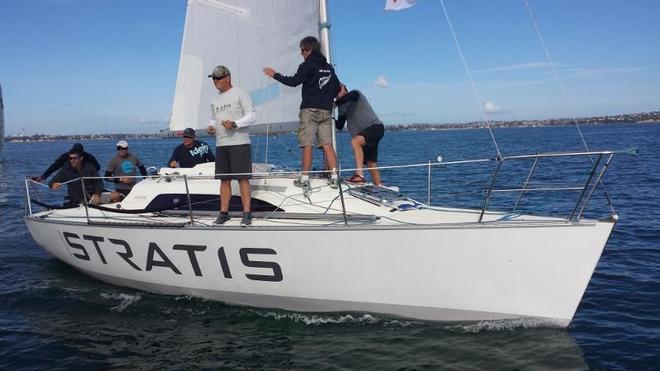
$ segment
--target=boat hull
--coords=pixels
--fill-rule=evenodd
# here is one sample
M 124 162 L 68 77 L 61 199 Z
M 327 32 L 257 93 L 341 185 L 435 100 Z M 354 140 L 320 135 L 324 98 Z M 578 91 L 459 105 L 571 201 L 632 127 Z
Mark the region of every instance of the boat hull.
M 475 223 L 453 226 L 379 227 L 295 227 L 287 228 L 241 227 L 213 228 L 203 227 L 162 228 L 116 226 L 61 222 L 30 216 L 25 220 L 35 241 L 53 256 L 87 274 L 110 283 L 158 293 L 195 296 L 234 304 L 308 312 L 371 312 L 425 320 L 448 321 L 468 321 L 514 319 L 532 317 L 563 327 L 570 323 L 599 259 L 614 224 L 610 222 L 576 223 L 560 223 L 546 226 Z

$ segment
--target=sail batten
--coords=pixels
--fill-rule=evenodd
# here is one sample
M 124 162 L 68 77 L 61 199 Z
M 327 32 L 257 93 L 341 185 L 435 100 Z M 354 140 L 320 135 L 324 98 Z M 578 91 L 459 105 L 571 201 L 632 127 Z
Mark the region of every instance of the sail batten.
M 319 1 L 301 0 L 189 0 L 187 11 L 172 113 L 169 130 L 180 130 L 190 127 L 197 129 L 206 127 L 211 117 L 210 108 L 211 99 L 217 92 L 208 76 L 216 65 L 225 65 L 231 70 L 232 83 L 250 93 L 257 112 L 257 126 L 271 125 L 289 131 L 296 125 L 300 102 L 300 88 L 290 88 L 276 83 L 262 73 L 263 66 L 269 65 L 286 74 L 293 74 L 301 60 L 298 45 L 300 39 L 310 35 L 319 37 Z M 255 131 L 261 131 L 255 126 Z

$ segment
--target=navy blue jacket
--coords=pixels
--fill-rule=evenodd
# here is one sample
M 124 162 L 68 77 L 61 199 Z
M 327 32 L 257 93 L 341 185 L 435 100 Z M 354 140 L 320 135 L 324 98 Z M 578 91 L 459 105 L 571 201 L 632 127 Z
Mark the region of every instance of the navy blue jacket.
M 333 107 L 333 101 L 339 91 L 340 84 L 333 67 L 326 60 L 325 56 L 317 51 L 312 51 L 306 60 L 300 64 L 296 73 L 292 76 L 286 76 L 276 73 L 273 78 L 283 84 L 291 87 L 295 87 L 302 84 L 302 96 L 301 109 L 308 108 L 331 111 Z
M 68 163 L 69 152 L 65 152 L 58 157 L 44 172 L 41 177 L 42 179 L 46 179 L 54 172 L 61 168 Z M 81 154 L 83 157 L 83 163 L 90 163 L 98 172 L 100 169 L 100 164 L 94 156 L 87 152 L 82 152 Z

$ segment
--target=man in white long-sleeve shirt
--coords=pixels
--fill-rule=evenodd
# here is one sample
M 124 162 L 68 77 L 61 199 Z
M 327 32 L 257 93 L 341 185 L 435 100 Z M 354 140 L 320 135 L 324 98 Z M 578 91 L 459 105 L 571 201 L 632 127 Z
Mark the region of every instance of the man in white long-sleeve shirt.
M 230 219 L 229 210 L 231 195 L 231 179 L 238 179 L 243 209 L 241 226 L 250 225 L 252 220 L 250 205 L 251 199 L 250 185 L 249 180 L 252 172 L 251 151 L 251 144 L 249 134 L 249 125 L 256 121 L 256 116 L 253 104 L 248 93 L 237 87 L 232 87 L 230 71 L 227 67 L 220 65 L 215 67 L 212 73 L 208 77 L 212 78 L 213 83 L 219 94 L 213 98 L 211 103 L 212 119 L 207 128 L 207 133 L 216 135 L 216 160 L 215 173 L 217 178 L 221 179 L 220 194 L 220 214 L 216 220 L 215 224 L 223 224 Z

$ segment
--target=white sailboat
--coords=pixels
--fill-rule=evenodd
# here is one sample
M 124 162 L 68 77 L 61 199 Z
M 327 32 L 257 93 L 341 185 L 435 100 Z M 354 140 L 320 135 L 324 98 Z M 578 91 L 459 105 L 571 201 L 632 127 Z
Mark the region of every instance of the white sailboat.
M 253 226 L 241 227 L 237 217 L 221 226 L 215 226 L 219 182 L 212 178 L 213 164 L 199 165 L 191 169 L 161 169 L 158 175 L 142 180 L 121 203 L 100 207 L 84 204 L 75 208 L 34 210 L 27 179 L 28 213 L 24 219 L 36 243 L 56 258 L 89 275 L 110 283 L 158 293 L 196 296 L 235 304 L 309 312 L 368 312 L 426 320 L 467 321 L 531 318 L 566 327 L 573 317 L 617 219 L 615 215 L 600 221 L 581 217 L 615 152 L 597 152 L 541 154 L 477 160 L 494 164 L 493 181 L 485 193 L 483 208 L 475 210 L 437 207 L 411 199 L 388 188 L 344 183 L 337 189 L 330 188 L 322 178 L 311 178 L 311 191 L 293 187 L 294 173 L 279 171 L 271 165 L 257 164 L 251 181 L 254 216 Z M 279 66 L 295 66 L 300 62 L 296 44 L 303 36 L 318 35 L 325 1 L 294 0 L 252 1 L 189 0 L 171 126 L 171 130 L 205 126 L 207 107 L 214 92 L 206 76 L 216 63 L 229 66 L 235 83 L 253 95 L 259 118 L 266 131 L 284 129 L 297 122 L 299 90 L 280 87 L 259 73 L 264 60 Z M 498 191 L 517 191 L 522 195 L 537 190 L 530 184 L 537 163 L 554 157 L 595 156 L 598 160 L 589 168 L 583 185 L 565 189 L 581 194 L 572 213 L 566 217 L 539 216 L 486 210 L 491 195 Z M 495 189 L 494 184 L 503 164 L 513 161 L 532 161 L 533 165 L 522 188 L 511 190 Z M 453 163 L 429 164 L 427 166 L 449 166 Z

